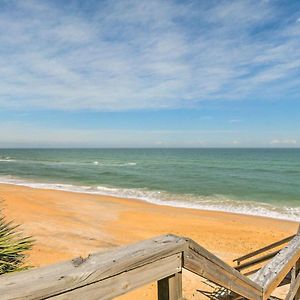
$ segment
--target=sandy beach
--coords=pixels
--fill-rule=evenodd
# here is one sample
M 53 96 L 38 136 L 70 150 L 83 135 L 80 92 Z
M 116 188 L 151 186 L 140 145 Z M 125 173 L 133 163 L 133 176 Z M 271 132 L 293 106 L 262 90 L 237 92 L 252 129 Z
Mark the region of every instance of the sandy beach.
M 124 0 L 106 1 L 0 0 L 0 216 L 2 220 L 0 242 L 0 299 L 37 298 L 93 300 L 88 298 L 107 298 L 130 290 L 118 300 L 155 300 L 159 297 L 199 300 L 211 298 L 300 299 L 300 210 L 300 1 L 270 1 Z M 59 265 L 13 277 L 5 283 L 10 273 L 52 265 Z M 137 243 L 147 239 L 152 240 L 129 250 L 119 251 L 115 248 Z M 161 253 L 157 237 L 169 234 L 177 236 L 161 240 Z M 134 291 L 129 289 L 155 279 L 160 283 L 153 282 Z M 101 262 L 87 257 L 98 252 Z M 189 241 L 183 237 L 194 240 L 200 247 Z
M 292 234 L 297 230 L 298 223 L 274 219 L 219 212 L 177 208 L 173 207 L 155 205 L 137 200 L 51 190 L 34 189 L 21 186 L 0 184 L 0 196 L 2 200 L 3 212 L 8 219 L 20 224 L 25 234 L 33 236 L 36 242 L 27 259 L 28 264 L 35 266 L 41 266 L 109 249 L 114 247 L 131 243 L 144 239 L 167 233 L 172 233 L 177 235 L 188 236 L 229 263 L 236 257 L 262 246 Z M 156 291 L 155 284 L 153 284 L 127 295 L 121 299 L 153 299 Z M 200 299 L 199 293 L 195 292 L 197 285 L 192 275 L 184 273 L 184 288 L 186 297 L 190 299 Z

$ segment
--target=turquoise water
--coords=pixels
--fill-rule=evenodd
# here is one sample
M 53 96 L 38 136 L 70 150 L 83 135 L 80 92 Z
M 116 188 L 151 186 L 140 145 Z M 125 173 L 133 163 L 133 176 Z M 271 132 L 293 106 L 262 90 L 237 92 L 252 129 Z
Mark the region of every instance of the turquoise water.
M 300 221 L 300 149 L 83 149 L 61 150 L 53 149 L 33 150 L 0 150 L 0 182 L 17 184 L 40 188 L 49 188 L 136 198 L 155 203 L 183 207 L 228 211 L 267 216 Z

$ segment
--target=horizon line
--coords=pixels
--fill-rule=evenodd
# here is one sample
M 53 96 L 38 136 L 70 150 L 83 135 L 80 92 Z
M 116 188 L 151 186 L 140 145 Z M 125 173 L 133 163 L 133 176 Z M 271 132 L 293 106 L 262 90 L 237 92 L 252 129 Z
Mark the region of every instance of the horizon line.
M 0 147 L 0 150 L 107 150 L 105 149 L 124 150 L 147 149 L 151 150 L 152 149 L 203 149 L 280 149 L 291 149 L 300 150 L 300 146 L 293 147 L 289 146 L 283 147 L 285 146 L 277 147 L 256 146 L 240 147 L 218 146 L 210 146 L 206 147 Z

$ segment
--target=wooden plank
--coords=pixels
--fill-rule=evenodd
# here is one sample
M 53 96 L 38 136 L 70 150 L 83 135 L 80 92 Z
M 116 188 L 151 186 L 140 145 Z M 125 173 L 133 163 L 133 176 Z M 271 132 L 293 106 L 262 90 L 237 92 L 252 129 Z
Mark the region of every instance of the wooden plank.
M 300 259 L 299 259 L 296 264 L 295 267 L 295 277 L 300 275 Z M 300 290 L 299 286 L 297 290 L 296 288 L 295 298 L 294 298 L 295 300 L 300 299 Z M 300 227 L 299 225 L 298 233 L 299 233 Z
M 257 268 L 259 269 L 252 270 L 245 273 L 243 273 L 243 275 L 248 277 L 249 276 L 259 271 L 261 268 Z
M 182 252 L 156 261 L 132 270 L 128 271 L 80 288 L 52 297 L 46 298 L 52 300 L 80 300 L 84 299 L 93 300 L 108 300 L 120 295 L 124 294 L 134 289 L 142 286 L 151 282 L 154 282 L 158 280 L 163 280 L 163 278 L 168 277 L 176 273 L 181 271 L 182 261 Z M 180 298 L 169 298 L 173 300 L 177 300 Z
M 263 287 L 264 291 L 264 299 L 268 299 L 268 298 L 274 290 L 283 280 L 293 267 L 300 258 L 300 235 L 296 235 L 290 243 L 284 248 L 267 264 L 259 271 L 257 273 L 250 277 L 256 283 Z
M 261 287 L 239 272 L 202 247 L 195 243 L 194 241 L 187 239 L 187 241 L 189 244 L 189 248 L 184 253 L 184 257 L 183 268 L 193 272 L 209 280 L 234 292 L 249 299 L 255 300 L 262 299 L 262 295 L 263 291 Z
M 300 283 L 300 273 L 299 273 L 296 278 L 294 282 L 292 283 L 289 291 L 285 299 L 286 300 L 291 300 L 295 299 L 298 300 L 300 299 L 297 295 L 298 291 L 299 293 Z
M 158 281 L 158 300 L 181 300 L 182 298 L 182 272 L 174 274 L 173 275 Z
M 74 260 L 50 266 L 12 274 L 2 275 L 0 278 L 0 291 L 1 299 L 5 300 L 10 299 L 28 299 L 43 299 L 95 283 L 115 275 L 141 267 L 161 259 L 183 251 L 187 246 L 185 239 L 171 235 L 165 235 L 156 238 L 140 242 L 130 246 L 117 248 L 109 252 L 92 255 L 85 259 L 81 258 Z
M 275 242 L 271 244 L 256 250 L 252 252 L 240 257 L 233 260 L 233 262 L 237 262 L 238 264 L 242 261 L 257 255 L 269 250 L 270 250 L 276 247 L 284 244 L 292 240 L 295 236 L 296 235 L 293 235 L 276 242 Z
M 299 277 L 300 273 L 300 260 L 299 258 L 294 268 L 294 272 L 293 277 L 294 277 L 293 284 L 296 284 L 296 279 L 298 275 Z M 296 289 L 296 291 L 294 299 L 296 300 L 300 299 L 300 289 L 298 285 L 298 288 L 294 288 Z M 298 235 L 300 232 L 300 226 L 299 224 Z
M 235 267 L 236 270 L 240 271 L 249 267 L 254 266 L 260 263 L 268 260 L 272 258 L 277 254 L 278 254 L 279 250 L 278 251 L 272 252 L 268 254 L 246 262 Z

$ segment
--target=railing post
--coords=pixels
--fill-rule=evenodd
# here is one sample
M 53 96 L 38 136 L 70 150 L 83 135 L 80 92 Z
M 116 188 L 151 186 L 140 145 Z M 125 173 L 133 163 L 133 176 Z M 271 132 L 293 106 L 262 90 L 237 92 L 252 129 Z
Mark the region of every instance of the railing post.
M 175 274 L 168 277 L 162 279 L 158 281 L 157 286 L 158 284 L 158 300 L 182 300 L 182 274 L 180 271 L 179 273 L 175 273 Z
M 285 300 L 299 300 L 300 298 L 300 278 L 299 265 L 299 261 L 298 261 L 291 271 L 291 279 L 290 288 Z
M 300 258 L 295 265 L 295 277 L 296 277 L 300 275 Z M 300 299 L 300 289 L 299 287 L 295 295 L 295 299 L 294 297 L 295 300 Z M 298 227 L 297 235 L 300 235 L 300 224 Z
M 300 275 L 300 260 L 298 260 L 295 266 L 295 278 Z M 296 292 L 294 299 L 296 300 L 300 299 L 300 288 L 298 288 L 298 290 Z

